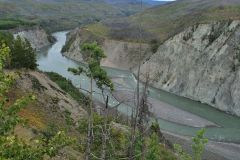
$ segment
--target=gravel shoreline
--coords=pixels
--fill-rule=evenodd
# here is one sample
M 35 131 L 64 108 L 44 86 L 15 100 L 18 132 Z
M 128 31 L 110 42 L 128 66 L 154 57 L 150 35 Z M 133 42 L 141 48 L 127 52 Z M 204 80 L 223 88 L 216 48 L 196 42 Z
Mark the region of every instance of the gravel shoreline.
M 151 112 L 155 114 L 158 118 L 162 118 L 169 121 L 176 123 L 185 125 L 199 128 L 210 127 L 221 127 L 212 122 L 186 111 L 184 111 L 178 108 L 168 104 L 152 98 L 148 98 L 149 102 L 152 106 Z M 219 142 L 215 141 L 210 141 L 206 146 L 205 150 L 203 154 L 203 160 L 240 160 L 240 144 L 228 143 Z M 175 133 L 171 133 L 163 130 L 161 130 L 167 140 L 168 140 L 173 144 L 180 144 L 186 152 L 191 154 L 192 150 L 191 147 L 192 141 L 192 137 L 186 136 L 182 136 Z M 121 78 L 115 80 L 115 84 L 117 80 L 122 86 L 120 90 L 116 90 L 113 94 L 115 98 L 119 101 L 123 102 L 128 105 L 132 106 L 134 103 L 134 94 L 132 91 L 128 90 L 127 86 Z
M 213 141 L 209 141 L 209 142 L 206 146 L 205 150 L 203 154 L 203 160 L 239 160 L 240 158 L 240 144 L 229 143 L 217 142 Z M 172 133 L 164 131 L 162 131 L 166 139 L 168 139 L 171 143 L 176 144 L 180 144 L 186 152 L 191 153 L 191 146 L 192 142 L 191 137 L 177 135 L 177 134 Z

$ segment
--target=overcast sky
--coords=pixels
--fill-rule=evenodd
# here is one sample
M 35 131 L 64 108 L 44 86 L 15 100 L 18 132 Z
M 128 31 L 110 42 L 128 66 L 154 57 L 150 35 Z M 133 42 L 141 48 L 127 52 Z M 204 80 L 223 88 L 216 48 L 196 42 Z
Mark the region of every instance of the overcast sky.
M 174 0 L 153 0 L 156 1 L 176 1 Z

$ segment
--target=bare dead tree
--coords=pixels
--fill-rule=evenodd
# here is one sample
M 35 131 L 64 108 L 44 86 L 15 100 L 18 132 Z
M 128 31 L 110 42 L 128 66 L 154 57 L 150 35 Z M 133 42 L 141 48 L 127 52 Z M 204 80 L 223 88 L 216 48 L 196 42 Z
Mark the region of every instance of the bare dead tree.
M 131 123 L 131 128 L 132 126 L 131 132 L 130 145 L 128 150 L 128 154 L 129 160 L 134 160 L 136 140 L 136 133 L 137 123 L 139 115 L 140 99 L 140 73 L 141 69 L 142 51 L 142 26 L 141 21 L 140 19 L 139 28 L 139 49 L 138 60 L 137 77 L 136 95 L 136 100 L 134 97 L 134 99 L 136 102 L 135 109 L 132 110 Z M 143 4 L 142 0 L 141 1 L 141 10 L 143 6 Z M 141 15 L 140 18 L 141 20 Z
M 101 159 L 104 160 L 106 159 L 107 141 L 107 136 L 108 138 L 107 133 L 107 127 L 108 111 L 108 105 L 109 97 L 108 95 L 105 101 L 105 108 L 103 108 L 103 114 L 104 122 L 103 127 L 102 140 L 102 144 Z
M 89 109 L 88 124 L 87 140 L 86 154 L 85 157 L 86 160 L 89 160 L 91 155 L 91 147 L 93 136 L 93 79 L 91 75 L 90 80 L 90 100 Z
M 142 154 L 140 159 L 144 160 L 145 159 L 146 149 L 145 138 L 147 129 L 148 121 L 148 117 L 150 113 L 149 112 L 148 95 L 148 91 L 150 78 L 149 73 L 146 73 L 146 82 L 145 80 L 143 91 L 141 97 L 139 111 L 139 116 L 137 126 L 140 134 L 139 136 L 140 142 L 141 140 L 140 149 Z

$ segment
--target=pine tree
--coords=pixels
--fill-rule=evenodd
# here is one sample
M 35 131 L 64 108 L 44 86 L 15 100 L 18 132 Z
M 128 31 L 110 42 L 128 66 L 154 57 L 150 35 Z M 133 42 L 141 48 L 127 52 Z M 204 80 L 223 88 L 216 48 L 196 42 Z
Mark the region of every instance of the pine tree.
M 26 39 L 23 39 L 19 37 L 21 36 L 17 36 L 17 37 L 13 42 L 13 44 L 11 48 L 11 54 L 10 58 L 11 58 L 10 68 L 23 68 L 32 69 L 36 69 L 37 65 L 36 62 L 36 58 L 35 51 L 31 46 L 30 42 Z
M 94 79 L 98 87 L 102 90 L 106 87 L 110 89 L 112 91 L 114 87 L 113 88 L 113 84 L 111 81 L 108 77 L 106 71 L 101 68 L 100 64 L 102 59 L 106 57 L 102 49 L 98 45 L 97 43 L 86 43 L 81 46 L 81 50 L 83 55 L 83 58 L 87 64 L 87 68 L 83 68 L 79 67 L 78 69 L 73 68 L 69 68 L 69 69 L 73 74 L 78 75 L 82 73 L 83 71 L 90 79 L 90 88 L 89 92 L 90 102 L 89 109 L 88 114 L 89 112 L 88 119 L 88 132 L 87 137 L 86 154 L 85 158 L 86 160 L 90 159 L 92 139 L 93 135 L 92 136 L 93 130 L 93 81 Z M 102 158 L 106 156 L 106 154 L 102 154 Z M 107 147 L 105 145 L 103 145 L 103 149 Z

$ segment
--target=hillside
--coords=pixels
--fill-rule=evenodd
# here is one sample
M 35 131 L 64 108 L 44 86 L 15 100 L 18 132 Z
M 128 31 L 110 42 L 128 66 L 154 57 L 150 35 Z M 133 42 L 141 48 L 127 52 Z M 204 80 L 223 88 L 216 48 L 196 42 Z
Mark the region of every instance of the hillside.
M 104 21 L 103 25 L 109 30 L 108 37 L 115 39 L 128 40 L 132 40 L 136 41 L 137 37 L 139 40 L 139 27 L 141 23 L 143 30 L 142 32 L 144 41 L 148 41 L 154 39 L 159 39 L 160 43 L 172 36 L 186 28 L 194 24 L 199 23 L 208 23 L 208 22 L 225 20 L 234 19 L 240 19 L 240 0 L 177 0 L 179 1 L 172 2 L 162 5 L 153 7 L 135 15 L 133 15 L 127 18 L 123 18 L 119 20 Z
M 20 0 L 0 0 L 0 30 L 2 28 L 1 24 L 5 25 L 5 23 L 9 24 L 11 27 L 15 27 L 19 25 L 19 23 L 33 24 L 40 24 L 44 27 L 49 31 L 63 30 L 70 29 L 85 24 L 102 20 L 102 19 L 122 17 L 131 15 L 139 11 L 139 3 L 134 3 L 130 0 L 125 1 L 119 4 L 119 3 L 116 4 L 108 3 L 104 0 L 60 0 Z M 144 3 L 144 8 L 151 6 Z M 3 22 L 1 23 L 1 19 L 6 21 L 7 20 L 11 22 Z M 6 27 L 2 27 L 5 29 Z

